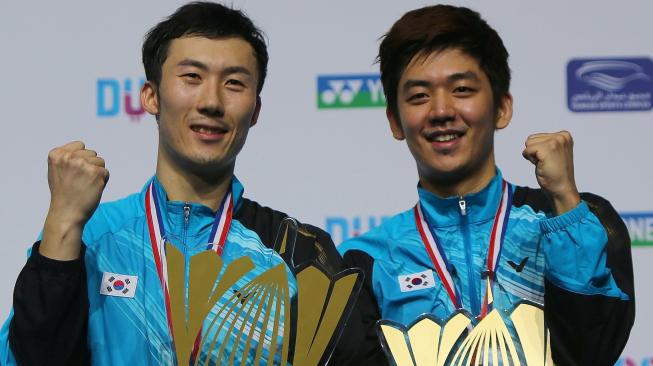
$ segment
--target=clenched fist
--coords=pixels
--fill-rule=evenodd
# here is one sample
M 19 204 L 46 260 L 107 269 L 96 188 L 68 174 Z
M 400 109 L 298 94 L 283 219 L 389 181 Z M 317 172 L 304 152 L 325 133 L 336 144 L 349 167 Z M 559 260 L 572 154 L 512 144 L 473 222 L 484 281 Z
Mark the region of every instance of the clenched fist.
M 580 197 L 575 182 L 573 160 L 573 140 L 570 133 L 566 131 L 562 131 L 554 133 L 539 133 L 528 136 L 522 156 L 534 164 L 536 177 L 539 185 L 552 201 L 556 214 L 561 214 L 570 210 L 577 206 L 580 201 Z
M 48 181 L 51 193 L 50 206 L 44 228 L 40 252 L 44 256 L 55 259 L 64 260 L 74 259 L 78 257 L 81 244 L 81 234 L 84 226 L 99 204 L 104 189 L 109 178 L 109 173 L 105 168 L 105 162 L 95 151 L 86 149 L 83 142 L 75 141 L 51 150 L 48 156 Z

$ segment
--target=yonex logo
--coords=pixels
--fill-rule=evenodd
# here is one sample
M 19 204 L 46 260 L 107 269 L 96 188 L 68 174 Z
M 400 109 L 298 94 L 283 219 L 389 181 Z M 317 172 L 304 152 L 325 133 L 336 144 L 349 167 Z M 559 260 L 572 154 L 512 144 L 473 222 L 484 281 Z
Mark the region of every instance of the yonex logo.
M 386 104 L 381 81 L 379 74 L 361 74 L 359 75 L 330 75 L 318 76 L 317 81 L 317 105 L 319 109 L 338 108 L 384 107 Z

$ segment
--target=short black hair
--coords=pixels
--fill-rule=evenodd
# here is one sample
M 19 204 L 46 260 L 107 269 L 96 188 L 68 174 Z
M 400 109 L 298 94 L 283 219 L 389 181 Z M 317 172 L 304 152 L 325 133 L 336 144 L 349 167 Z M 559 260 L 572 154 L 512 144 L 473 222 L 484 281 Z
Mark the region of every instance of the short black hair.
M 229 8 L 220 4 L 208 2 L 192 2 L 178 8 L 173 14 L 156 25 L 146 34 L 142 49 L 142 59 L 147 80 L 159 85 L 161 80 L 162 67 L 167 57 L 170 42 L 175 39 L 187 36 L 198 36 L 212 39 L 231 38 L 240 38 L 249 43 L 253 49 L 257 62 L 258 78 L 257 93 L 261 92 L 267 72 L 268 54 L 264 35 L 242 11 Z
M 388 105 L 391 111 L 397 115 L 397 98 L 398 84 L 405 69 L 414 57 L 428 56 L 431 52 L 453 49 L 457 49 L 477 60 L 481 69 L 488 77 L 493 93 L 494 105 L 498 106 L 502 98 L 509 90 L 511 75 L 508 63 L 509 55 L 498 33 L 481 17 L 479 13 L 468 8 L 448 5 L 435 5 L 412 10 L 403 15 L 390 29 L 381 42 L 377 59 L 380 65 L 381 77 Z

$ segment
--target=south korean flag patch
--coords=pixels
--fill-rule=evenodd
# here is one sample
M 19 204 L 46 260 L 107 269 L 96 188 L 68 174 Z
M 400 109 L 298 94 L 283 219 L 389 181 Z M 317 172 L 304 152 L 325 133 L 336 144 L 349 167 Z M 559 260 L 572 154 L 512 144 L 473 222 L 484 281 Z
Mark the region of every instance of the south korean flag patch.
M 103 295 L 120 297 L 133 298 L 137 287 L 138 277 L 136 276 L 125 275 L 107 272 L 104 272 L 100 289 L 100 293 Z
M 433 274 L 433 271 L 429 269 L 421 272 L 411 274 L 403 275 L 398 276 L 398 280 L 401 292 L 408 292 L 415 291 L 428 288 L 432 288 L 435 286 L 435 282 Z

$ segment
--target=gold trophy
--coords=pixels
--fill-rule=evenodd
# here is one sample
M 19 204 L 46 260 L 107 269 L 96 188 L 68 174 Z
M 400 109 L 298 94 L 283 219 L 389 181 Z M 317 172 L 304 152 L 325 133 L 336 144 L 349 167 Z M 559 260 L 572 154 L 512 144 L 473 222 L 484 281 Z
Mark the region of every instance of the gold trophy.
M 445 322 L 438 321 L 435 317 L 428 315 L 421 316 L 408 327 L 384 319 L 378 322 L 378 333 L 387 356 L 398 366 L 505 366 L 552 366 L 549 334 L 545 326 L 543 306 L 532 302 L 522 301 L 515 306 L 508 317 L 515 329 L 514 336 L 509 330 L 503 314 L 495 308 L 476 324 L 466 311 L 457 311 Z M 490 291 L 490 304 L 493 296 Z
M 330 357 L 362 284 L 362 272 L 357 269 L 350 269 L 331 275 L 316 262 L 304 263 L 294 267 L 293 257 L 295 241 L 299 229 L 296 220 L 288 218 L 282 222 L 274 248 L 290 267 L 280 264 L 268 269 L 247 281 L 248 274 L 255 270 L 255 263 L 248 257 L 241 257 L 225 265 L 221 257 L 211 250 L 193 256 L 190 260 L 187 303 L 184 284 L 185 264 L 183 255 L 170 243 L 165 243 L 172 328 L 177 365 L 282 365 L 311 366 L 325 364 Z M 297 280 L 297 299 L 291 298 L 288 267 Z M 294 327 L 296 335 L 291 345 L 290 327 Z

